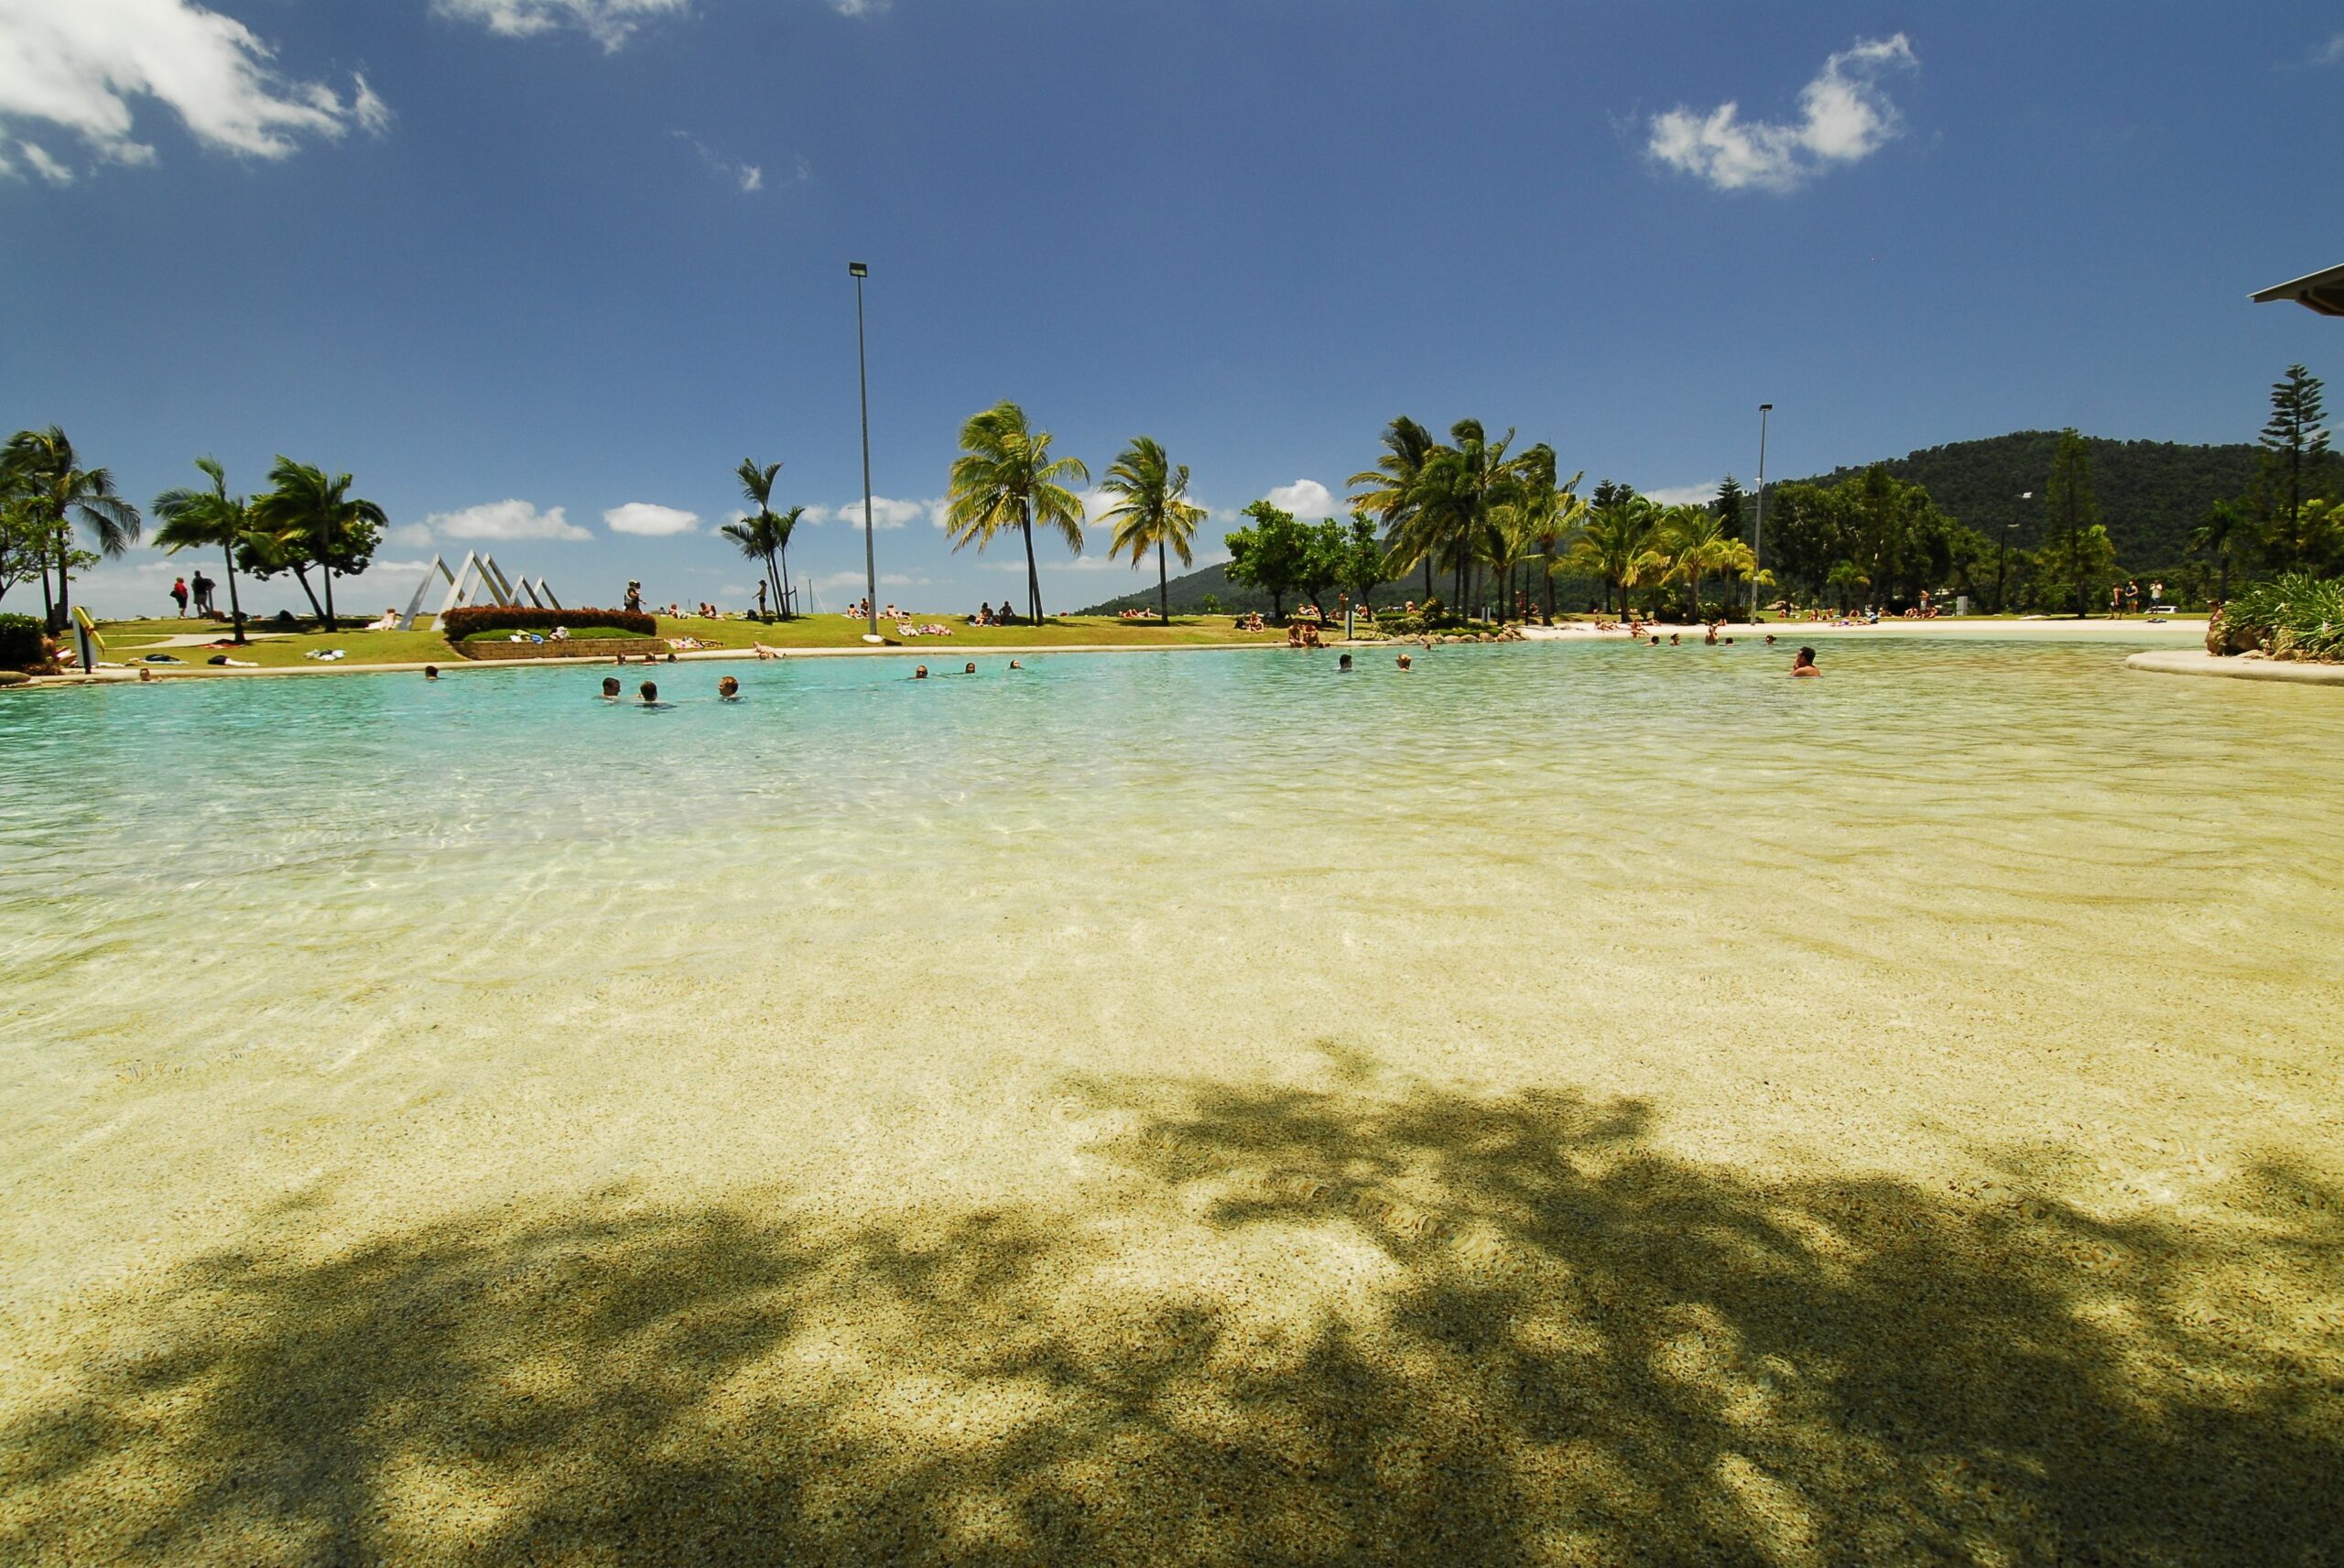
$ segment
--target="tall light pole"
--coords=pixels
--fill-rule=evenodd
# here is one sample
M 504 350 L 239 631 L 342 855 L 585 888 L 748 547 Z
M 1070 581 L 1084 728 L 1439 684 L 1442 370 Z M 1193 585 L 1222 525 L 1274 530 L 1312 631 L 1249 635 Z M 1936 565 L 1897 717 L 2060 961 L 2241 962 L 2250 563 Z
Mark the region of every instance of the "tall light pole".
M 1751 622 L 1754 625 L 1758 621 L 1759 578 L 1763 568 L 1763 534 L 1765 485 L 1764 478 L 1768 420 L 1773 405 L 1765 402 L 1760 406 L 1762 419 L 1761 452 L 1759 460 L 1755 515 L 1753 526 L 1753 565 L 1751 582 Z
M 1995 614 L 2000 615 L 2006 611 L 2005 584 L 2005 572 L 2009 536 L 2019 524 L 2014 521 L 2003 524 L 1998 554 L 1997 586 Z M 2017 500 L 2027 503 L 2033 499 L 2034 492 L 2021 492 Z
M 851 262 L 849 270 L 856 284 L 859 384 L 861 391 L 861 411 L 866 555 L 866 610 L 868 613 L 868 638 L 879 640 L 875 589 L 875 546 L 874 541 L 871 470 L 868 417 L 867 365 L 864 344 L 863 284 L 869 271 L 864 262 Z

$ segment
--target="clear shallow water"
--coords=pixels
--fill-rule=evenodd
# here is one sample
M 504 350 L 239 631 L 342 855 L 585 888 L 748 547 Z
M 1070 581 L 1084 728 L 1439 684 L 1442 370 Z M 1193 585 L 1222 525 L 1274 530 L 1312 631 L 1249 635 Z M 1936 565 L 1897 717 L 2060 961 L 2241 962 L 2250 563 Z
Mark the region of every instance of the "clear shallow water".
M 939 1188 L 1005 1180 L 968 1149 L 1092 1071 L 1274 1077 L 1316 1070 L 1324 1041 L 1467 1084 L 1558 1083 L 1666 1098 L 1687 1142 L 1738 1159 L 1910 1160 L 1926 1126 L 1968 1149 L 2046 1145 L 2110 1115 L 2181 1129 L 2193 1158 L 2262 1135 L 2321 1148 L 2335 1133 L 2320 1091 L 2344 1026 L 2344 707 L 2330 691 L 2126 674 L 2116 644 L 1848 639 L 1825 645 L 1826 680 L 1786 680 L 1787 650 L 1546 646 L 1433 650 L 1408 676 L 1372 652 L 1346 676 L 1325 656 L 1199 653 L 980 659 L 981 676 L 912 682 L 895 659 L 662 668 L 667 711 L 600 703 L 598 673 L 545 670 L 179 683 L 16 696 L 0 708 L 0 1184 L 12 1304 L 153 1265 L 299 1191 L 338 1190 L 353 1226 L 500 1191 L 657 1179 L 715 1186 L 788 1179 L 882 1195 L 915 1165 Z M 165 1238 L 156 1195 L 187 1232 Z M 745 700 L 712 699 L 729 671 Z
M 1044 657 L 1029 674 L 910 683 L 892 660 L 739 665 L 743 704 L 708 701 L 722 667 L 661 669 L 670 711 L 602 707 L 594 671 L 225 681 L 15 695 L 0 712 L 0 1555 L 30 1562 L 1183 1561 L 2288 1561 L 2336 1532 L 2344 1144 L 2334 1087 L 2344 1023 L 2344 706 L 2330 690 L 2126 674 L 2119 643 L 1828 642 L 1823 682 L 1788 681 L 1786 650 L 1541 646 L 1434 650 L 1414 674 L 1283 653 Z

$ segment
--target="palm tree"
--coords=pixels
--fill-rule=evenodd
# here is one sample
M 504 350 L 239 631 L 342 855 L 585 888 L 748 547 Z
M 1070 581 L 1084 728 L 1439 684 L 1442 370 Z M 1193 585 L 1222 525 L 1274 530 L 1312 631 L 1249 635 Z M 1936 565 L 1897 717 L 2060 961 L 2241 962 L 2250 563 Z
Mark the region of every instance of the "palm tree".
M 752 549 L 735 525 L 729 525 L 722 531 L 740 543 L 744 554 L 763 560 L 768 579 L 784 619 L 791 618 L 789 581 L 787 566 L 787 547 L 805 508 L 798 507 L 778 515 L 771 510 L 770 501 L 774 481 L 783 462 L 761 466 L 753 460 L 744 460 L 735 471 L 742 483 L 743 494 L 757 509 L 744 521 L 755 524 L 753 532 L 760 544 Z
M 1701 620 L 1699 587 L 1705 576 L 1728 569 L 1731 556 L 1731 546 L 1737 542 L 1726 535 L 1724 521 L 1707 505 L 1683 503 L 1667 507 L 1661 515 L 1662 546 L 1670 558 L 1670 577 L 1688 583 L 1694 621 Z
M 950 474 L 947 524 L 956 552 L 972 541 L 982 551 L 997 533 L 1014 527 L 1021 534 L 1027 559 L 1030 616 L 1040 625 L 1043 614 L 1033 541 L 1034 524 L 1058 530 L 1078 557 L 1083 546 L 1083 503 L 1063 484 L 1068 480 L 1088 483 L 1090 471 L 1079 459 L 1049 459 L 1050 433 L 1031 431 L 1024 410 L 1007 400 L 968 419 L 960 434 L 962 455 L 954 460 Z
M 253 528 L 248 501 L 228 495 L 222 465 L 209 457 L 197 460 L 197 465 L 212 481 L 211 489 L 176 488 L 157 497 L 150 510 L 164 522 L 154 542 L 172 554 L 185 547 L 222 547 L 226 561 L 234 643 L 246 643 L 238 591 L 234 552 Z
M 1633 495 L 1590 510 L 1578 538 L 1566 559 L 1568 565 L 1601 578 L 1606 585 L 1605 603 L 1610 607 L 1613 589 L 1617 589 L 1620 614 L 1629 612 L 1629 590 L 1652 579 L 1665 568 L 1666 559 L 1654 546 L 1659 525 L 1659 510 L 1647 497 Z
M 60 427 L 53 425 L 42 430 L 19 430 L 0 450 L 0 464 L 6 468 L 30 514 L 41 527 L 42 554 L 48 557 L 53 538 L 58 574 L 57 594 L 49 611 L 49 631 L 60 631 L 70 615 L 70 582 L 72 561 L 71 528 L 78 522 L 91 530 L 104 556 L 117 557 L 139 536 L 142 522 L 138 509 L 118 496 L 108 469 L 83 470 L 71 442 Z M 46 558 L 42 566 L 45 594 L 47 586 Z
M 1844 558 L 1832 567 L 1825 584 L 1835 592 L 1840 614 L 1847 614 L 1850 600 L 1856 590 L 1870 586 L 1871 579 L 1851 560 Z
M 2195 553 L 2213 555 L 2219 563 L 2219 584 L 2216 601 L 2228 601 L 2228 579 L 2232 548 L 2249 529 L 2250 520 L 2244 509 L 2235 501 L 2216 502 L 2204 521 L 2188 535 L 2187 547 Z
M 1117 524 L 1109 557 L 1128 553 L 1135 568 L 1151 546 L 1158 556 L 1160 617 L 1169 626 L 1167 547 L 1188 566 L 1192 562 L 1190 541 L 1206 511 L 1186 500 L 1190 471 L 1185 464 L 1173 469 L 1159 443 L 1145 436 L 1135 438 L 1111 466 L 1101 488 L 1120 501 L 1098 520 Z
M 1524 452 L 1517 465 L 1518 491 L 1511 505 L 1516 526 L 1522 530 L 1526 552 L 1535 552 L 1541 559 L 1546 617 L 1551 622 L 1554 612 L 1554 579 L 1559 563 L 1557 551 L 1574 535 L 1585 514 L 1587 503 L 1575 493 L 1584 470 L 1561 485 L 1556 483 L 1557 465 L 1552 448 L 1542 442 Z
M 1353 509 L 1373 513 L 1383 526 L 1385 544 L 1398 553 L 1393 568 L 1403 573 L 1420 562 L 1425 571 L 1425 597 L 1433 597 L 1433 558 L 1429 549 L 1406 556 L 1402 540 L 1411 535 L 1410 524 L 1420 498 L 1418 489 L 1425 465 L 1438 448 L 1427 429 L 1404 415 L 1391 421 L 1381 440 L 1387 449 L 1374 468 L 1353 474 L 1346 483 L 1353 492 Z
M 280 455 L 270 471 L 271 492 L 257 498 L 250 507 L 253 518 L 262 528 L 277 532 L 288 547 L 289 563 L 307 591 L 303 558 L 313 559 L 323 569 L 325 596 L 322 612 L 326 631 L 336 626 L 331 581 L 363 530 L 378 530 L 388 524 L 386 514 L 378 504 L 348 494 L 353 477 L 346 472 L 330 477 L 315 466 L 297 463 Z

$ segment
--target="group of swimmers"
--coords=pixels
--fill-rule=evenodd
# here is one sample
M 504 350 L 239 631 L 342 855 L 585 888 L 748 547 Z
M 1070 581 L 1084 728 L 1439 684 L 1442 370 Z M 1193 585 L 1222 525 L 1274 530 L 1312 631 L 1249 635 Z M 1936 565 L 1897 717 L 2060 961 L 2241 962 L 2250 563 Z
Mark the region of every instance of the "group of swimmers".
M 647 680 L 641 683 L 638 688 L 639 706 L 647 708 L 666 708 L 675 705 L 661 700 L 657 684 Z M 717 687 L 718 699 L 724 702 L 737 702 L 740 697 L 740 686 L 736 677 L 727 675 L 720 678 Z M 622 702 L 622 683 L 614 676 L 602 678 L 599 700 L 613 704 Z

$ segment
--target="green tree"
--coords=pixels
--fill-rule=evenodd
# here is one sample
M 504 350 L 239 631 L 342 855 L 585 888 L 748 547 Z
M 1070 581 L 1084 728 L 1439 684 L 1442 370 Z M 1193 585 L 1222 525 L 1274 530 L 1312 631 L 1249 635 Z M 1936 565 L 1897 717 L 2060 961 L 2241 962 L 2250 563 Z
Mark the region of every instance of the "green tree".
M 2259 438 L 2274 474 L 2284 474 L 2285 504 L 2273 520 L 2274 535 L 2295 526 L 2303 513 L 2306 470 L 2316 469 L 2329 456 L 2329 432 L 2324 427 L 2323 383 L 2299 363 L 2292 365 L 2270 391 L 2272 413 Z M 2297 558 L 2278 556 L 2283 565 L 2301 565 Z
M 58 572 L 56 595 L 49 600 L 47 619 L 51 633 L 62 630 L 71 611 L 70 585 L 77 561 L 71 535 L 76 523 L 91 531 L 104 557 L 118 557 L 139 536 L 142 522 L 138 510 L 117 494 L 110 471 L 104 468 L 84 469 L 68 437 L 55 425 L 40 429 L 19 430 L 0 450 L 0 469 L 5 469 L 18 505 L 38 532 L 46 598 L 46 568 L 53 564 Z
M 786 552 L 804 508 L 799 506 L 778 515 L 772 510 L 771 498 L 775 481 L 783 462 L 761 465 L 746 458 L 735 470 L 743 496 L 754 509 L 741 524 L 747 525 L 745 534 L 739 531 L 743 524 L 727 525 L 722 531 L 748 557 L 761 560 L 775 601 L 785 620 L 793 617 Z
M 1720 514 L 1708 507 L 1687 503 L 1666 507 L 1661 519 L 1659 549 L 1669 557 L 1669 576 L 1687 585 L 1689 613 L 1694 622 L 1701 621 L 1700 585 L 1706 577 L 1724 572 L 1736 559 L 1732 546 L 1738 542 L 1728 535 Z
M 2218 565 L 2219 583 L 2216 593 L 2218 602 L 2227 602 L 2230 596 L 2230 574 L 2232 555 L 2237 546 L 2250 536 L 2251 519 L 2245 507 L 2237 502 L 2224 501 L 2214 503 L 2204 520 L 2189 535 L 2188 547 L 2192 552 L 2213 558 Z
M 2104 524 L 2094 522 L 2072 536 L 2056 533 L 2035 554 L 2036 572 L 2046 596 L 2060 590 L 2073 603 L 2086 603 L 2088 588 L 2094 584 L 2102 589 L 2117 575 L 2117 557 Z
M 2087 615 L 2086 584 L 2089 565 L 2095 557 L 2094 548 L 2086 543 L 2085 535 L 2100 526 L 2093 493 L 2089 453 L 2083 439 L 2072 427 L 2062 432 L 2054 458 L 2046 492 L 2046 514 L 2056 549 L 2047 548 L 2039 554 L 2046 568 L 2055 557 L 2066 578 L 2053 577 L 2050 580 L 2066 582 L 2072 589 L 2073 612 L 2078 619 Z M 2100 529 L 2100 546 L 2107 546 L 2105 530 Z
M 320 469 L 279 456 L 268 473 L 272 489 L 251 503 L 251 519 L 259 528 L 277 535 L 288 564 L 309 590 L 305 567 L 313 563 L 321 570 L 325 598 L 321 610 L 325 628 L 334 630 L 333 578 L 364 573 L 388 519 L 375 503 L 349 495 L 353 480 L 350 473 L 329 475 Z
M 1629 613 L 1629 591 L 1652 580 L 1666 568 L 1666 559 L 1657 547 L 1660 510 L 1647 498 L 1607 481 L 1600 485 L 1577 539 L 1566 559 L 1571 567 L 1601 579 L 1606 588 L 1605 603 L 1609 609 L 1616 589 L 1620 614 Z
M 1232 581 L 1259 589 L 1272 597 L 1275 618 L 1284 620 L 1283 599 L 1299 585 L 1309 546 L 1307 531 L 1293 515 L 1264 500 L 1258 500 L 1244 509 L 1244 514 L 1253 519 L 1253 526 L 1231 532 L 1224 541 L 1232 557 L 1225 571 Z
M 1380 535 L 1376 521 L 1363 513 L 1353 513 L 1338 581 L 1361 606 L 1373 610 L 1373 598 L 1379 588 L 1393 579 L 1391 559 Z
M 1050 459 L 1051 434 L 1032 430 L 1023 408 L 1006 400 L 969 418 L 960 434 L 961 455 L 951 465 L 946 524 L 956 552 L 973 541 L 981 551 L 1000 531 L 1015 528 L 1023 539 L 1028 570 L 1029 612 L 1035 625 L 1043 622 L 1043 610 L 1033 539 L 1036 524 L 1058 532 L 1077 557 L 1083 547 L 1083 505 L 1066 481 L 1088 483 L 1089 470 L 1078 458 Z
M 1427 429 L 1404 415 L 1391 421 L 1381 438 L 1385 450 L 1373 468 L 1353 474 L 1348 481 L 1354 507 L 1375 515 L 1383 527 L 1384 542 L 1394 569 L 1404 574 L 1420 565 L 1425 571 L 1425 597 L 1432 596 L 1432 556 L 1427 550 L 1407 555 L 1415 536 L 1411 524 L 1419 499 L 1418 488 L 1424 467 L 1438 446 Z
M 1167 547 L 1187 567 L 1192 563 L 1191 539 L 1207 512 L 1187 499 L 1190 470 L 1186 465 L 1171 466 L 1162 446 L 1151 438 L 1136 437 L 1111 465 L 1101 488 L 1118 502 L 1099 519 L 1116 526 L 1108 556 L 1127 555 L 1136 568 L 1146 551 L 1153 550 L 1158 557 L 1160 620 L 1169 626 Z
M 5 599 L 8 589 L 38 578 L 46 592 L 48 585 L 47 564 L 49 532 L 22 498 L 0 495 L 0 599 Z
M 1747 537 L 1743 517 L 1747 495 L 1733 475 L 1729 473 L 1722 480 L 1718 495 L 1710 505 L 1717 516 L 1726 537 L 1738 540 Z
M 173 555 L 185 548 L 221 548 L 225 558 L 232 609 L 233 642 L 242 645 L 246 640 L 237 580 L 236 553 L 254 525 L 249 503 L 244 497 L 229 495 L 222 464 L 208 457 L 197 460 L 196 466 L 212 481 L 209 488 L 175 488 L 157 497 L 150 509 L 162 523 L 154 542 Z
M 1825 585 L 1836 597 L 1837 607 L 1843 616 L 1849 611 L 1853 596 L 1870 585 L 1870 579 L 1854 560 L 1843 559 L 1834 565 L 1827 576 Z
M 1303 546 L 1297 568 L 1297 584 L 1308 602 L 1325 618 L 1327 614 L 1325 600 L 1327 589 L 1342 582 L 1349 562 L 1350 535 L 1342 524 L 1330 518 L 1302 525 Z

